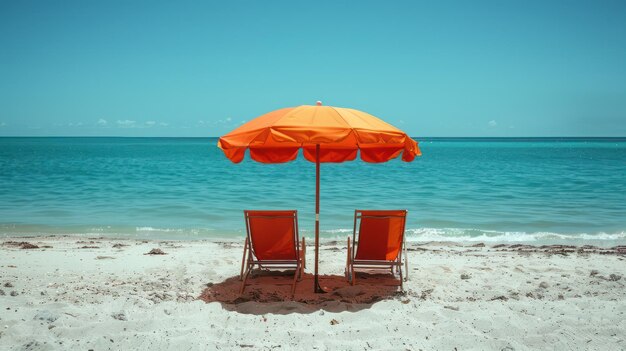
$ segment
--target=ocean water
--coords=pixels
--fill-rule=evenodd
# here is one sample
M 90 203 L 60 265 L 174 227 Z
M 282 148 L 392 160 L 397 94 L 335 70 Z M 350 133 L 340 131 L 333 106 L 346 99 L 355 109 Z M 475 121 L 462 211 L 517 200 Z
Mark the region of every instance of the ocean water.
M 242 209 L 298 209 L 302 236 L 313 236 L 315 165 L 300 158 L 292 163 L 265 165 L 247 159 L 239 164 L 230 163 L 216 146 L 217 138 L 0 138 L 0 236 L 55 234 L 76 234 L 106 236 L 180 239 L 241 237 L 245 234 Z M 418 138 L 423 155 L 410 164 L 395 160 L 381 164 L 369 164 L 359 160 L 340 164 L 322 164 L 321 189 L 321 231 L 324 238 L 345 238 L 352 230 L 354 209 L 409 209 L 407 240 L 438 240 L 506 242 L 581 242 L 613 244 L 626 242 L 626 138 L 588 139 L 490 139 Z

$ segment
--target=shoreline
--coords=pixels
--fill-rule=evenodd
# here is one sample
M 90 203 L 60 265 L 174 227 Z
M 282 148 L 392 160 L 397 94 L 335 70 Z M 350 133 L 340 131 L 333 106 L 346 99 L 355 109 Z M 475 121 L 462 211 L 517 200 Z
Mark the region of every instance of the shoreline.
M 416 229 L 407 229 L 406 243 L 415 245 L 434 244 L 466 245 L 483 244 L 489 246 L 499 245 L 564 246 L 593 246 L 599 248 L 610 248 L 626 244 L 626 232 L 607 233 L 603 232 L 592 234 L 583 233 L 573 234 L 566 234 L 547 232 L 528 233 L 510 232 L 498 232 L 493 236 L 482 235 L 474 236 L 448 236 L 440 234 L 430 234 L 415 236 Z M 183 229 L 159 229 L 153 228 L 153 230 L 130 233 L 73 232 L 47 233 L 0 233 L 0 241 L 16 241 L 28 239 L 40 239 L 73 238 L 95 240 L 133 240 L 198 242 L 243 241 L 246 233 L 233 231 L 223 235 L 214 231 L 210 233 L 196 234 L 183 233 Z M 352 237 L 352 229 L 333 230 L 332 237 L 327 232 L 320 235 L 320 244 L 344 241 L 348 236 Z M 314 239 L 313 233 L 306 230 L 300 230 L 300 238 L 305 237 L 307 241 L 312 243 Z M 430 228 L 436 231 L 444 231 L 447 229 L 438 229 Z M 452 227 L 448 230 L 457 230 Z
M 324 285 L 335 284 L 333 292 L 320 299 L 310 292 L 306 276 L 299 284 L 294 299 L 287 298 L 291 278 L 278 275 L 260 275 L 252 278 L 242 298 L 236 294 L 243 244 L 242 240 L 199 240 L 187 241 L 61 237 L 14 238 L 0 239 L 0 288 L 4 293 L 0 298 L 0 343 L 10 349 L 46 350 L 51 349 L 199 349 L 214 348 L 227 349 L 283 347 L 289 349 L 399 349 L 526 349 L 549 348 L 618 350 L 626 347 L 626 341 L 621 332 L 626 329 L 626 276 L 626 246 L 610 249 L 579 246 L 551 246 L 444 243 L 408 243 L 409 278 L 402 293 L 393 286 L 393 278 L 364 275 L 357 285 L 350 287 L 343 279 L 346 243 L 337 241 L 323 242 L 320 248 L 320 271 Z M 312 242 L 308 242 L 307 274 L 313 265 Z M 23 241 L 40 247 L 33 249 L 20 249 Z M 166 255 L 145 255 L 153 249 L 161 249 Z

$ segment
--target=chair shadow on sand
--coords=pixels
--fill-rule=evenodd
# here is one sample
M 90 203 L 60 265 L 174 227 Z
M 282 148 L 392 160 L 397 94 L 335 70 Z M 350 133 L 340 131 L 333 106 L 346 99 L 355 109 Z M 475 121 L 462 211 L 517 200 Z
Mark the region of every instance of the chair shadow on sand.
M 238 276 L 233 276 L 219 283 L 208 283 L 206 289 L 200 294 L 199 299 L 207 302 L 219 302 L 225 309 L 245 314 L 251 314 L 260 315 L 270 313 L 279 314 L 302 313 L 310 313 L 322 310 L 333 312 L 349 311 L 354 312 L 369 308 L 377 302 L 406 295 L 400 289 L 398 279 L 390 274 L 357 272 L 357 284 L 352 286 L 343 275 L 323 275 L 319 277 L 321 286 L 329 292 L 321 294 L 313 293 L 313 284 L 314 276 L 309 273 L 303 273 L 302 280 L 297 283 L 295 295 L 291 298 L 291 287 L 294 270 L 280 271 L 260 271 L 256 270 L 247 281 L 245 292 L 240 295 L 241 282 Z

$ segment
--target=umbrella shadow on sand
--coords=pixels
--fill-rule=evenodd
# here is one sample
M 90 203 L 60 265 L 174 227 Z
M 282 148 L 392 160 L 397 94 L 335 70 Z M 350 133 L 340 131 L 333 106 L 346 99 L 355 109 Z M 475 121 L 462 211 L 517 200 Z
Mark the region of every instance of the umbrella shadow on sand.
M 310 313 L 322 310 L 333 312 L 349 311 L 354 312 L 369 308 L 377 302 L 406 295 L 400 289 L 398 279 L 389 274 L 384 274 L 357 272 L 357 283 L 353 286 L 341 275 L 320 275 L 320 282 L 330 292 L 322 294 L 313 293 L 311 288 L 314 281 L 314 274 L 304 273 L 297 285 L 295 294 L 292 298 L 290 293 L 293 275 L 293 271 L 256 271 L 247 281 L 245 292 L 240 295 L 241 282 L 238 276 L 231 277 L 219 283 L 208 283 L 206 289 L 200 294 L 199 299 L 208 302 L 220 302 L 225 309 L 245 314 L 253 314 L 260 315 L 268 313 L 280 314 L 299 313 Z

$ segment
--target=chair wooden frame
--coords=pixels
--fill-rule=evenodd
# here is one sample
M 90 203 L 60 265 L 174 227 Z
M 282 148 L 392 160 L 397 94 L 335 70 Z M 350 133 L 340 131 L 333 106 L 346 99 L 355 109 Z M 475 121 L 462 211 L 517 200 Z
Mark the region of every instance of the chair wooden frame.
M 244 210 L 244 215 L 246 226 L 246 238 L 244 244 L 244 248 L 240 276 L 241 284 L 240 294 L 243 294 L 248 276 L 257 265 L 259 269 L 295 269 L 291 293 L 292 297 L 295 293 L 296 282 L 300 280 L 304 269 L 306 260 L 305 258 L 306 252 L 305 240 L 303 237 L 301 243 L 299 240 L 297 210 L 279 211 L 262 211 Z M 250 228 L 250 217 L 281 218 L 292 218 L 294 227 L 294 246 L 295 258 L 292 260 L 287 259 L 275 260 L 258 259 L 254 251 L 252 238 L 253 234 Z M 291 212 L 285 216 L 284 212 Z M 273 212 L 277 214 L 267 215 Z M 260 212 L 264 213 L 261 215 L 257 214 Z
M 353 286 L 356 281 L 355 268 L 364 269 L 390 269 L 392 274 L 394 274 L 394 268 L 399 275 L 401 289 L 403 289 L 403 281 L 408 279 L 408 256 L 406 252 L 406 239 L 405 234 L 407 210 L 392 210 L 395 212 L 404 212 L 403 216 L 397 215 L 373 216 L 370 217 L 385 218 L 403 218 L 401 247 L 399 248 L 397 256 L 394 260 L 357 260 L 356 255 L 358 244 L 357 236 L 358 236 L 357 228 L 360 228 L 360 220 L 364 217 L 363 212 L 370 212 L 370 210 L 355 210 L 354 225 L 352 240 L 348 236 L 347 241 L 347 258 L 345 271 L 346 277 Z M 405 273 L 403 273 L 403 264 L 405 269 Z

